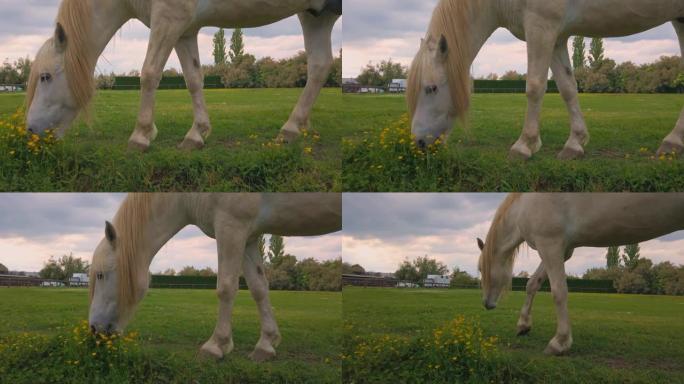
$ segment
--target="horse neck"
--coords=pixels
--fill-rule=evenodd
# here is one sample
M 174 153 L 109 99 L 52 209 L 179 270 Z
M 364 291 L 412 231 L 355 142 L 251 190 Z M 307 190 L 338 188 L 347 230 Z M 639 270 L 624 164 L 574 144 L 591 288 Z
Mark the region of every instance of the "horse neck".
M 470 67 L 482 47 L 495 30 L 501 26 L 498 9 L 498 4 L 500 0 L 479 0 L 480 5 L 479 8 L 473 10 L 473 13 L 470 18 L 469 32 L 470 40 L 470 51 L 468 59 Z
M 144 261 L 147 269 L 158 252 L 164 245 L 184 227 L 191 223 L 189 219 L 179 194 L 161 194 L 154 197 L 152 203 L 152 208 L 148 222 L 144 224 L 147 227 L 141 229 L 146 233 L 147 244 L 146 249 L 149 253 Z
M 521 209 L 521 205 L 514 201 L 497 224 L 495 222 L 496 237 L 494 247 L 496 254 L 505 255 L 511 255 L 512 253 L 524 240 L 518 225 L 519 209 Z
M 92 11 L 91 30 L 91 45 L 88 51 L 94 58 L 93 63 L 95 63 L 102 53 L 116 32 L 129 20 L 134 17 L 126 0 L 85 0 L 88 1 Z

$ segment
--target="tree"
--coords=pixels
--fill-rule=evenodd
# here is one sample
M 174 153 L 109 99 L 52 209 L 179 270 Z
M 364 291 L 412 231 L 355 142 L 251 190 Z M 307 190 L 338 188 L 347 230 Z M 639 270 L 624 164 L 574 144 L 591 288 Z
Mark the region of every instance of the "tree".
M 359 264 L 355 264 L 351 266 L 351 272 L 354 274 L 360 275 L 364 275 L 366 272 L 364 268 L 360 265 Z
M 448 268 L 444 264 L 440 262 L 435 259 L 431 259 L 427 255 L 423 257 L 418 257 L 413 263 L 419 275 L 421 280 L 425 279 L 429 275 L 444 275 L 448 273 Z
M 218 65 L 226 63 L 226 42 L 224 29 L 220 28 L 214 35 L 213 42 L 213 47 L 214 45 L 213 51 L 214 63 Z
M 178 273 L 179 276 L 198 276 L 200 271 L 193 266 L 184 266 Z
M 526 77 L 525 74 L 521 74 L 514 70 L 509 70 L 504 73 L 500 78 L 502 80 L 525 80 Z
M 600 66 L 604 59 L 604 55 L 603 38 L 592 38 L 590 45 L 589 58 L 589 63 L 592 68 L 596 68 Z
M 265 239 L 264 235 L 260 235 L 257 241 L 257 250 L 258 248 L 260 258 L 262 261 L 265 260 L 266 254 L 266 250 Z
M 455 288 L 469 288 L 478 287 L 479 281 L 477 278 L 470 275 L 465 271 L 461 271 L 459 268 L 455 268 L 451 276 L 450 287 Z
M 631 244 L 625 246 L 623 252 L 622 258 L 624 266 L 630 270 L 634 269 L 637 265 L 639 261 L 640 255 L 640 248 L 638 244 Z
M 284 241 L 283 237 L 276 235 L 272 235 L 270 238 L 268 255 L 269 263 L 275 266 L 277 266 L 282 263 L 282 261 L 285 255 L 284 250 Z
M 375 65 L 369 62 L 356 79 L 359 84 L 377 86 L 388 86 L 393 79 L 402 79 L 407 77 L 408 73 L 408 68 L 398 63 L 393 62 L 391 58 L 388 60 L 384 60 Z
M 607 248 L 606 259 L 606 264 L 607 268 L 614 268 L 619 267 L 620 263 L 620 256 L 619 247 L 617 246 L 611 246 Z
M 46 279 L 65 280 L 71 277 L 75 273 L 86 273 L 89 268 L 88 262 L 83 260 L 80 258 L 75 258 L 71 253 L 68 255 L 64 255 L 57 259 L 51 256 L 48 261 L 44 263 L 44 266 L 39 273 L 40 277 Z
M 1 263 L 0 264 L 0 274 L 7 274 L 9 271 L 7 267 Z
M 241 28 L 236 28 L 233 32 L 231 37 L 231 41 L 229 53 L 230 60 L 232 64 L 236 64 L 241 60 L 244 55 L 244 51 L 243 34 Z
M 399 267 L 395 273 L 395 277 L 400 280 L 413 282 L 417 284 L 420 280 L 420 276 L 418 272 L 416 267 L 406 258 L 399 266 Z
M 169 268 L 167 269 L 160 274 L 164 275 L 172 276 L 176 275 L 176 271 L 172 268 Z
M 572 60 L 574 69 L 578 69 L 585 66 L 585 41 L 584 37 L 580 36 L 575 36 L 572 43 L 573 51 Z

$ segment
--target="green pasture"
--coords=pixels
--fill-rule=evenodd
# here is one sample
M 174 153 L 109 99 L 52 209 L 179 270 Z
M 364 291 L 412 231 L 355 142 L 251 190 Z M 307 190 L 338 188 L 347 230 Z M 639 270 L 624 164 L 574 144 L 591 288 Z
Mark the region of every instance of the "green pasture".
M 412 154 L 408 141 L 400 145 L 395 141 L 384 146 L 379 137 L 385 127 L 410 127 L 406 117 L 406 103 L 403 95 L 363 95 L 343 94 L 345 115 L 354 120 L 355 134 L 346 139 L 343 151 L 343 191 L 626 191 L 682 191 L 684 184 L 684 161 L 668 156 L 662 159 L 655 158 L 655 153 L 663 139 L 674 127 L 684 102 L 681 94 L 580 94 L 580 101 L 591 138 L 585 149 L 585 157 L 575 161 L 561 161 L 556 159 L 569 135 L 569 116 L 560 94 L 546 94 L 544 101 L 541 124 L 542 149 L 528 161 L 508 160 L 508 150 L 521 134 L 526 108 L 525 94 L 474 94 L 472 100 L 468 131 L 456 126 L 446 147 L 422 157 Z
M 282 337 L 275 360 L 261 364 L 253 363 L 248 357 L 259 337 L 259 320 L 256 307 L 248 291 L 239 291 L 233 313 L 234 351 L 218 362 L 197 358 L 197 350 L 212 334 L 216 321 L 218 301 L 213 290 L 151 289 L 141 304 L 127 331 L 139 332 L 142 355 L 139 359 L 151 360 L 144 365 L 155 368 L 130 382 L 152 382 L 197 383 L 215 382 L 238 383 L 338 383 L 340 378 L 341 328 L 341 293 L 273 291 L 269 294 Z M 52 337 L 65 333 L 69 336 L 73 327 L 88 316 L 88 293 L 86 289 L 24 288 L 1 288 L 0 293 L 0 304 L 2 316 L 0 323 L 0 344 L 24 333 L 46 335 Z M 87 382 L 88 373 L 73 367 L 56 368 L 40 378 L 32 373 L 53 365 L 57 357 L 39 350 L 33 356 L 39 356 L 33 361 L 22 361 L 19 366 L 7 366 L 0 357 L 0 383 L 30 383 L 55 382 L 55 378 L 65 374 L 74 382 Z M 103 382 L 113 382 L 105 377 L 100 377 Z
M 0 154 L 0 190 L 9 191 L 292 191 L 340 191 L 341 148 L 339 144 L 345 132 L 353 131 L 353 121 L 341 118 L 343 111 L 340 89 L 324 89 L 313 109 L 309 135 L 288 146 L 270 146 L 295 105 L 302 89 L 223 89 L 204 91 L 213 130 L 202 151 L 185 152 L 176 148 L 192 125 L 193 117 L 191 100 L 187 90 L 164 90 L 157 93 L 155 122 L 160 134 L 144 154 L 127 151 L 127 141 L 134 128 L 139 107 L 139 91 L 99 91 L 94 100 L 90 127 L 82 122 L 72 127 L 62 142 L 50 149 L 50 153 L 31 160 L 14 158 L 8 153 Z M 24 94 L 0 94 L 0 120 L 4 120 L 23 104 Z M 3 153 L 13 148 L 5 148 L 0 143 Z
M 516 337 L 516 321 L 525 296 L 525 292 L 511 292 L 501 299 L 496 309 L 487 312 L 481 305 L 481 290 L 401 289 L 344 287 L 343 299 L 345 354 L 355 359 L 353 352 L 358 343 L 385 337 L 415 338 L 432 334 L 433 330 L 461 315 L 480 324 L 486 337 L 496 336 L 500 352 L 498 369 L 510 372 L 514 382 L 539 383 L 684 383 L 684 297 L 583 293 L 569 293 L 569 307 L 574 343 L 569 354 L 560 358 L 543 355 L 543 350 L 555 331 L 556 321 L 553 302 L 550 292 L 540 292 L 535 299 L 533 310 L 533 328 L 528 336 Z M 344 383 L 380 383 L 381 379 L 372 375 L 359 376 L 343 367 Z M 401 373 L 406 362 L 396 361 L 392 375 Z M 354 361 L 355 366 L 363 365 L 363 361 Z M 422 372 L 410 372 L 415 376 L 420 376 Z M 422 350 L 415 353 L 427 354 Z

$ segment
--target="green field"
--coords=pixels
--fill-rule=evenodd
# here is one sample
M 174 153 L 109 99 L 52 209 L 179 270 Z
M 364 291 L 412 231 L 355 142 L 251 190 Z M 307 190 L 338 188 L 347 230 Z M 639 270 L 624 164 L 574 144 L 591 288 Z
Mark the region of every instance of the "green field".
M 668 94 L 580 94 L 580 101 L 591 138 L 585 149 L 585 158 L 575 161 L 562 161 L 555 159 L 569 135 L 569 120 L 565 105 L 559 94 L 547 94 L 544 100 L 541 124 L 542 149 L 526 162 L 508 159 L 508 150 L 520 135 L 526 108 L 525 94 L 475 94 L 472 99 L 468 133 L 461 127 L 455 128 L 449 139 L 448 147 L 423 157 L 411 153 L 407 132 L 403 145 L 392 139 L 385 147 L 379 138 L 384 127 L 407 128 L 405 99 L 399 95 L 347 95 L 343 97 L 346 115 L 358 122 L 354 127 L 357 133 L 348 139 L 343 148 L 343 190 L 348 191 L 624 191 L 680 191 L 684 185 L 684 161 L 670 157 L 658 160 L 654 155 L 663 138 L 673 129 L 684 102 L 682 95 Z
M 235 350 L 222 361 L 216 362 L 196 358 L 197 350 L 209 337 L 214 329 L 218 303 L 215 293 L 211 290 L 151 289 L 127 330 L 139 331 L 142 351 L 156 369 L 146 377 L 137 377 L 135 382 L 170 382 L 187 383 L 191 382 L 270 383 L 337 383 L 340 377 L 341 327 L 341 293 L 273 291 L 269 294 L 282 336 L 282 342 L 277 349 L 277 356 L 274 361 L 258 364 L 247 358 L 260 336 L 257 309 L 248 291 L 240 291 L 235 302 L 233 321 Z M 71 330 L 80 320 L 87 319 L 88 294 L 86 289 L 4 288 L 0 290 L 2 318 L 0 322 L 0 341 L 26 332 L 53 336 Z M 50 382 L 49 377 L 31 377 L 31 371 L 48 366 L 57 358 L 44 354 L 34 361 L 23 362 L 23 368 L 9 367 L 9 375 L 5 363 L 0 360 L 0 382 Z M 85 372 L 64 370 L 74 383 L 86 376 Z M 166 381 L 160 372 L 173 373 Z
M 266 147 L 276 136 L 295 105 L 301 89 L 223 89 L 204 91 L 213 129 L 204 149 L 192 152 L 184 152 L 176 148 L 192 125 L 193 119 L 191 100 L 187 90 L 166 90 L 157 92 L 155 121 L 160 133 L 146 154 L 127 151 L 127 141 L 134 128 L 139 107 L 139 91 L 99 91 L 94 100 L 91 126 L 81 123 L 72 128 L 62 142 L 55 146 L 48 155 L 31 160 L 14 158 L 7 153 L 0 154 L 0 190 L 9 191 L 292 191 L 340 191 L 341 138 L 353 122 L 341 118 L 342 103 L 339 89 L 324 89 L 313 109 L 309 136 L 285 147 Z M 24 94 L 0 94 L 0 120 L 14 112 L 23 102 Z M 10 150 L 1 146 L 6 153 Z
M 506 366 L 520 382 L 555 383 L 684 383 L 684 297 L 579 293 L 569 293 L 569 306 L 574 342 L 569 355 L 560 357 L 543 356 L 543 350 L 555 331 L 556 322 L 551 293 L 541 291 L 536 297 L 533 309 L 533 328 L 528 336 L 516 337 L 516 321 L 525 296 L 524 292 L 512 292 L 502 298 L 496 310 L 486 311 L 481 305 L 481 290 L 445 290 L 366 288 L 344 287 L 343 299 L 345 355 L 355 347 L 354 337 L 364 340 L 385 336 L 416 337 L 431 333 L 436 328 L 460 314 L 479 322 L 486 336 L 499 336 L 498 344 Z M 376 382 L 366 377 L 359 377 L 343 369 L 344 381 L 357 383 Z M 401 371 L 403 364 L 397 360 L 396 371 Z

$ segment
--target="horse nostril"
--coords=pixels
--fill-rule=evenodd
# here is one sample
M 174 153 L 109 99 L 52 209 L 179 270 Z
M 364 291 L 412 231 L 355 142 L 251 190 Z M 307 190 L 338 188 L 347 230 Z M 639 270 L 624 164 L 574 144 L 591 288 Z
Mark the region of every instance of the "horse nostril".
M 31 133 L 35 133 L 33 128 L 32 127 L 28 127 L 28 131 Z
M 97 331 L 94 325 L 91 325 L 90 327 L 91 331 L 93 334 L 97 333 Z
M 426 144 L 424 140 L 423 139 L 419 139 L 421 140 L 418 140 L 418 145 L 421 149 L 425 148 Z

